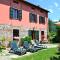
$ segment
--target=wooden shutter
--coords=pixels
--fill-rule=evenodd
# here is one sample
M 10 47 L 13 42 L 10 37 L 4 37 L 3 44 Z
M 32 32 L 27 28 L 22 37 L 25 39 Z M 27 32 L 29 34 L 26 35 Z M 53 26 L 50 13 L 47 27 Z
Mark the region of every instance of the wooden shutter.
M 32 21 L 32 13 L 29 13 L 29 19 L 31 23 Z
M 10 7 L 10 18 L 13 18 L 13 8 Z
M 42 22 L 44 25 L 45 23 L 45 17 L 43 17 Z
M 39 23 L 45 24 L 45 17 L 39 16 Z
M 20 21 L 22 18 L 22 10 L 18 10 L 18 16 L 17 16 Z
M 42 19 L 40 15 L 39 17 L 39 23 L 43 22 L 42 21 Z
M 37 16 L 36 14 L 34 18 L 36 19 L 34 19 L 36 24 L 37 22 Z
M 18 3 L 20 1 L 16 0 L 13 0 L 14 3 Z

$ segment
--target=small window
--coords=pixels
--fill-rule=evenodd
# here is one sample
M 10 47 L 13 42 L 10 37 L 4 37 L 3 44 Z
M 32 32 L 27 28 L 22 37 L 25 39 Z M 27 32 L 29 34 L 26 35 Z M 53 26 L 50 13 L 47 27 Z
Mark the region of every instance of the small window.
M 17 37 L 18 35 L 19 37 L 19 29 L 13 29 L 13 36 Z
M 45 17 L 39 16 L 39 25 L 40 23 L 45 24 Z
M 44 31 L 41 31 L 41 35 L 44 35 Z
M 41 13 L 45 13 L 44 12 L 41 8 L 40 11 Z
M 18 20 L 22 19 L 22 10 L 14 9 L 15 8 L 10 8 L 10 18 L 12 19 L 16 19 L 14 20 L 18 19 Z
M 33 22 L 37 23 L 37 15 L 32 13 L 29 13 L 29 18 L 30 22 Z
M 18 0 L 13 0 L 13 2 L 18 4 Z

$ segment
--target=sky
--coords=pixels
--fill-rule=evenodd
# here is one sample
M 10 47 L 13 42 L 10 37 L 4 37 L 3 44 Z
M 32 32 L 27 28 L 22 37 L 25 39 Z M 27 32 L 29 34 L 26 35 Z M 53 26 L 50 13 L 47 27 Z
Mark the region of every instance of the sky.
M 27 0 L 27 1 L 40 6 L 43 8 L 48 9 L 46 10 L 50 11 L 48 14 L 48 16 L 51 20 L 56 21 L 60 20 L 60 0 Z

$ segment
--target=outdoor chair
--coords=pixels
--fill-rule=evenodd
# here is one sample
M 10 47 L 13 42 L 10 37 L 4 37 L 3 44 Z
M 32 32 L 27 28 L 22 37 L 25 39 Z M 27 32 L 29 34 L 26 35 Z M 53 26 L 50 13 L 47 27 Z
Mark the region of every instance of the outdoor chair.
M 23 47 L 29 52 L 34 52 L 38 51 L 38 49 L 34 47 L 34 46 L 29 43 L 27 42 L 29 41 L 24 41 Z
M 39 51 L 40 49 L 41 51 L 42 47 L 41 45 L 37 45 L 35 41 L 33 40 L 31 40 L 31 44 L 36 48 L 38 48 Z
M 39 44 L 41 43 L 37 40 L 35 40 L 36 45 L 39 47 L 43 48 L 47 48 L 48 47 L 42 44 Z
M 26 53 L 26 49 L 22 48 L 19 48 L 17 45 L 16 41 L 12 41 L 10 45 L 11 48 L 9 52 L 12 53 L 19 55 L 22 55 Z

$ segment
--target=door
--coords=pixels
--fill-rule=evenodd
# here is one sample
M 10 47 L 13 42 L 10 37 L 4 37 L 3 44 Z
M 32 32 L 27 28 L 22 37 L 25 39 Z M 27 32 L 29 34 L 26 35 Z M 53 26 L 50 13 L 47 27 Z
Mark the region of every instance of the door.
M 41 40 L 44 41 L 44 31 L 41 31 Z
M 32 38 L 33 41 L 35 38 L 35 40 L 39 40 L 39 31 L 33 30 L 29 30 L 29 36 L 33 37 Z

